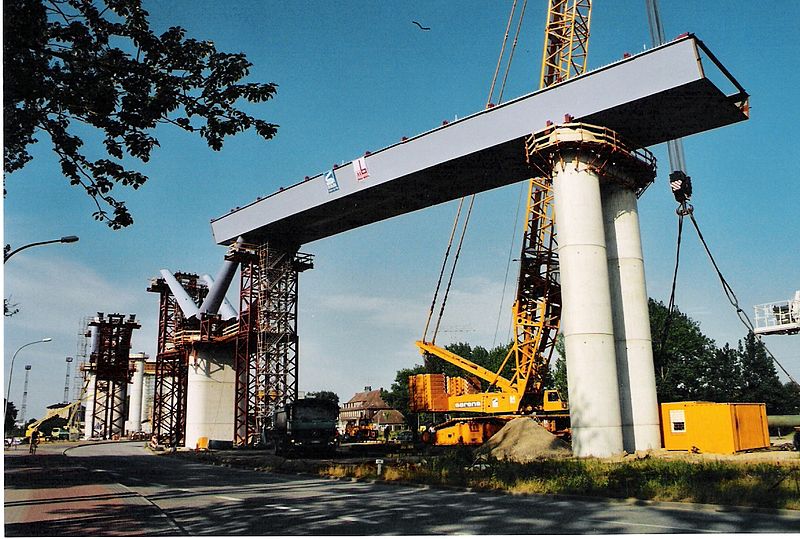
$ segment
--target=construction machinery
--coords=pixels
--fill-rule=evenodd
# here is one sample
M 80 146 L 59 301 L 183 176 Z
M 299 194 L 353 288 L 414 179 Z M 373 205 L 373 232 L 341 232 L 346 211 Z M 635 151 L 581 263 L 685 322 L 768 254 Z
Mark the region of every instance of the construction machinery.
M 329 400 L 309 398 L 296 400 L 274 410 L 267 419 L 266 424 L 260 435 L 262 446 L 271 449 L 275 454 L 314 453 L 326 454 L 330 455 L 335 453 L 338 442 L 338 435 L 336 424 L 339 412 L 338 404 Z
M 40 432 L 45 438 L 49 438 L 53 435 L 53 431 L 58 431 L 56 434 L 59 439 L 64 438 L 70 439 L 72 434 L 78 435 L 78 430 L 75 424 L 76 413 L 81 404 L 82 400 L 77 400 L 63 406 L 49 409 L 43 418 L 29 424 L 26 428 L 26 437 L 30 439 L 34 432 L 39 431 L 39 427 L 50 419 L 57 417 L 61 417 L 67 419 L 67 423 L 63 426 L 52 429 L 51 432 Z M 62 432 L 66 433 L 66 437 L 62 435 Z
M 516 296 L 512 309 L 513 343 L 499 369 L 495 373 L 424 339 L 415 343 L 423 355 L 435 356 L 487 382 L 489 387 L 482 392 L 475 382 L 460 377 L 426 374 L 411 377 L 409 389 L 412 411 L 473 412 L 484 416 L 449 421 L 435 428 L 435 444 L 481 444 L 501 428 L 505 421 L 519 414 L 534 414 L 551 432 L 564 433 L 569 421 L 567 407 L 555 390 L 546 390 L 543 386 L 555 346 L 561 315 L 561 294 L 554 224 L 553 197 L 550 178 L 534 178 L 529 181 L 525 229 L 522 246 Z M 586 71 L 591 9 L 591 0 L 549 0 L 539 88 L 546 88 Z M 502 418 L 484 414 L 509 414 Z M 501 376 L 504 370 L 511 373 L 509 377 Z

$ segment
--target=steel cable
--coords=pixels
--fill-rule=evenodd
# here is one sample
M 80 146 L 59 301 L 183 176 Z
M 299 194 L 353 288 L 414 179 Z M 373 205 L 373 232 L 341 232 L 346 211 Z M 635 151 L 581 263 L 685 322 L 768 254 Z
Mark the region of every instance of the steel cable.
M 692 212 L 690 210 L 689 214 L 691 221 L 706 252 L 714 268 L 721 283 L 726 296 L 731 304 L 736 310 L 737 315 L 748 330 L 753 333 L 758 340 L 762 345 L 765 351 L 771 358 L 794 384 L 799 384 L 777 359 L 767 347 L 760 335 L 756 335 L 754 325 L 747 314 L 740 307 L 738 300 L 732 288 L 725 278 L 716 262 Z
M 435 343 L 436 338 L 449 294 L 452 282 L 463 243 L 475 198 L 475 194 L 470 197 L 470 202 L 461 232 L 457 249 L 455 254 L 453 263 L 444 296 L 442 302 L 439 314 L 432 338 L 431 343 Z
M 679 218 L 678 223 L 677 244 L 674 270 L 671 287 L 671 292 L 667 312 L 662 329 L 659 347 L 659 357 L 663 354 L 674 309 L 677 278 L 680 260 L 680 254 L 682 239 L 683 220 L 686 208 L 684 204 L 678 211 Z
M 457 250 L 453 262 L 449 278 L 432 337 L 431 343 L 435 343 L 454 275 L 476 195 L 472 194 L 470 198 L 469 208 L 464 221 Z M 461 197 L 444 258 L 423 333 L 423 341 L 425 341 L 439 292 L 457 227 L 465 197 Z M 514 0 L 512 6 L 494 75 L 491 84 L 486 106 L 488 107 L 491 103 L 502 60 L 507 43 L 509 32 L 516 10 L 517 0 Z M 511 51 L 504 75 L 498 101 L 502 99 L 503 92 L 518 39 L 527 0 L 524 0 Z
M 463 205 L 464 200 L 463 196 L 459 202 L 459 203 L 450 236 L 435 290 L 424 329 L 422 341 L 425 341 L 432 316 L 434 312 L 436 303 L 442 280 L 446 267 L 459 219 Z

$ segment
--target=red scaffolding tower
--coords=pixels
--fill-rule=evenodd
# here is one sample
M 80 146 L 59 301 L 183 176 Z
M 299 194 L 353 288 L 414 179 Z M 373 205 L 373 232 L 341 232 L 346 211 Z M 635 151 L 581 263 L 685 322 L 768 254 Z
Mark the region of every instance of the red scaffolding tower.
M 234 444 L 237 448 L 257 444 L 266 418 L 274 409 L 297 399 L 298 340 L 297 333 L 297 289 L 299 272 L 313 268 L 312 255 L 266 243 L 262 245 L 243 247 L 228 256 L 236 256 L 241 268 L 239 327 L 235 345 L 236 398 L 234 428 Z
M 127 394 L 127 387 L 131 377 L 129 362 L 132 332 L 141 327 L 135 320 L 135 315 L 109 314 L 106 319 L 101 312 L 98 316 L 87 325 L 96 328 L 96 344 L 90 356 L 91 368 L 95 378 L 94 389 L 92 393 L 92 405 L 86 421 L 91 421 L 91 438 L 110 439 L 124 435 L 125 418 L 124 414 Z
M 184 444 L 185 438 L 189 348 L 184 333 L 198 330 L 199 322 L 184 317 L 175 297 L 163 278 L 154 278 L 147 290 L 160 294 L 159 313 L 158 343 L 156 363 L 152 425 L 152 439 L 156 444 L 174 447 Z M 175 277 L 196 304 L 200 304 L 208 291 L 207 286 L 199 281 L 196 274 L 177 272 Z

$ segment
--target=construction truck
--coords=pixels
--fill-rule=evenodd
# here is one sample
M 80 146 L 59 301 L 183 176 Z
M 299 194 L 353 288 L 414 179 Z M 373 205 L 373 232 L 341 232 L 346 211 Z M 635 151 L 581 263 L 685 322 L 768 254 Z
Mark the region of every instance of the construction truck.
M 336 427 L 339 411 L 338 403 L 323 399 L 307 398 L 297 400 L 275 410 L 267 419 L 265 427 L 261 434 L 261 445 L 277 455 L 304 453 L 324 453 L 331 454 L 335 452 L 338 444 L 338 433 Z

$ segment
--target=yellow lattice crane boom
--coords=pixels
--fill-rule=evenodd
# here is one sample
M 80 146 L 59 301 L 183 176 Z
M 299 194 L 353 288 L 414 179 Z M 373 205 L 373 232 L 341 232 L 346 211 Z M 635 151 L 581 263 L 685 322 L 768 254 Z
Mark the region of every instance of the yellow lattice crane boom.
M 452 381 L 443 375 L 417 375 L 410 378 L 411 409 L 418 411 L 452 411 L 509 414 L 564 411 L 558 393 L 544 388 L 544 381 L 555 346 L 561 316 L 561 294 L 555 230 L 555 221 L 551 178 L 534 178 L 529 181 L 525 230 L 522 244 L 516 297 L 512 309 L 514 336 L 512 346 L 497 372 L 492 372 L 431 342 L 419 341 L 415 343 L 422 353 L 438 357 L 487 382 L 489 387 L 483 392 L 475 385 L 460 379 Z M 587 59 L 591 9 L 592 0 L 549 0 L 540 84 L 544 88 L 585 72 Z M 441 427 L 436 440 L 456 440 L 460 443 L 480 443 L 499 427 L 495 424 L 491 428 L 475 419 L 466 421 L 453 420 Z M 509 379 L 500 374 L 504 372 L 512 372 Z
M 540 88 L 545 88 L 563 81 L 573 76 L 580 75 L 586 71 L 588 52 L 588 42 L 590 27 L 592 0 L 549 0 L 548 10 L 540 78 Z

